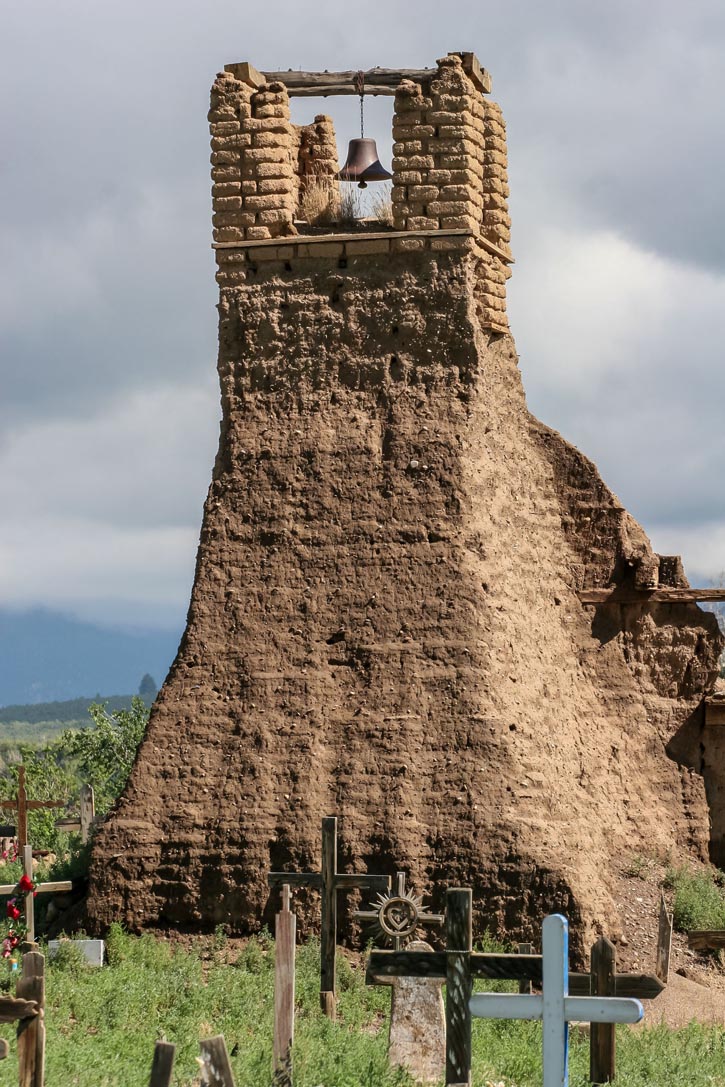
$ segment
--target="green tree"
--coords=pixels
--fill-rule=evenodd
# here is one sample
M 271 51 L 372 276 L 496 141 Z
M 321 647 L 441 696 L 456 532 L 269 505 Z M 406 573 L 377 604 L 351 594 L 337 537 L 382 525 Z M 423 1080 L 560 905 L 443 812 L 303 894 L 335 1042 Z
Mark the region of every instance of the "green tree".
M 118 710 L 110 714 L 102 704 L 94 704 L 88 709 L 93 722 L 91 727 L 79 731 L 67 730 L 60 737 L 58 743 L 65 755 L 74 765 L 76 775 L 80 781 L 90 784 L 94 788 L 96 813 L 102 815 L 108 811 L 122 791 L 133 765 L 138 747 L 144 735 L 148 723 L 149 709 L 141 698 L 133 696 L 131 710 Z

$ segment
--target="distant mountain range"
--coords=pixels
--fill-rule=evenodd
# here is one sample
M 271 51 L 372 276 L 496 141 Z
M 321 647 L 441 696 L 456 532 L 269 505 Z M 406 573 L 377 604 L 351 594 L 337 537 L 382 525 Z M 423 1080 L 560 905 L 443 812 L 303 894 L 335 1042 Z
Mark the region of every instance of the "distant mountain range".
M 163 630 L 131 630 L 102 627 L 46 610 L 15 612 L 0 608 L 0 707 L 16 704 L 51 702 L 80 698 L 94 699 L 102 693 L 125 691 L 137 692 L 142 678 L 148 673 L 161 685 L 175 656 L 182 632 Z

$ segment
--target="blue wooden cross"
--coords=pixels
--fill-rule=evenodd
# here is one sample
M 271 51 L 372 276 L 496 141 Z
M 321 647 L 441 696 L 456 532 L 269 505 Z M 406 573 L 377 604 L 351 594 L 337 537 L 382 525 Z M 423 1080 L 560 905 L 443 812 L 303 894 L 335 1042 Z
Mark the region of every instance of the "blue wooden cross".
M 542 995 L 497 994 L 493 993 L 473 995 L 469 1001 L 472 1016 L 481 1018 L 543 1020 L 543 1087 L 568 1087 L 568 1022 L 575 1021 L 605 1023 L 634 1023 L 642 1019 L 644 1011 L 640 1002 L 634 999 L 611 997 L 569 997 L 568 992 L 568 922 L 562 915 L 554 914 L 544 920 L 542 930 Z

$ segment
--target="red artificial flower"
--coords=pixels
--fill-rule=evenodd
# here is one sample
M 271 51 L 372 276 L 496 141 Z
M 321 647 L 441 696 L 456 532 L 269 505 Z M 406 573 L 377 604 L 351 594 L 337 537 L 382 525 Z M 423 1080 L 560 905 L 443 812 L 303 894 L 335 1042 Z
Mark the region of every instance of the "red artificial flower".
M 6 908 L 7 916 L 12 920 L 17 920 L 20 918 L 21 912 L 14 903 L 13 901 L 9 901 Z
M 23 874 L 19 881 L 18 886 L 20 890 L 26 893 L 34 891 L 35 887 L 34 882 L 26 875 L 28 874 Z

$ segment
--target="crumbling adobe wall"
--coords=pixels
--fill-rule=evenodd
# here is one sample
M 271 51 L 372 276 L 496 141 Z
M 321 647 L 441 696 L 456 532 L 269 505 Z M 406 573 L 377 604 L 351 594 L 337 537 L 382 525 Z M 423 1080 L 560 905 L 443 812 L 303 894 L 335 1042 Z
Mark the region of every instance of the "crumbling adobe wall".
M 627 850 L 683 847 L 707 856 L 707 809 L 700 782 L 667 756 L 664 739 L 696 708 L 714 673 L 718 644 L 711 617 L 692 607 L 670 608 L 634 630 L 614 627 L 604 639 L 592 627 L 597 614 L 577 600 L 583 558 L 576 541 L 600 523 L 599 546 L 613 572 L 627 559 L 621 508 L 588 462 L 531 417 L 526 408 L 512 339 L 482 330 L 477 313 L 475 258 L 471 252 L 392 255 L 384 267 L 362 256 L 341 269 L 329 258 L 252 265 L 221 291 L 219 364 L 224 412 L 220 449 L 206 508 L 187 628 L 177 660 L 157 700 L 146 739 L 121 803 L 99 834 L 94 853 L 89 910 L 92 923 L 169 924 L 209 929 L 222 921 L 241 931 L 257 928 L 271 912 L 265 873 L 271 868 L 317 866 L 321 815 L 339 813 L 344 863 L 364 870 L 409 869 L 414 885 L 441 894 L 448 883 L 471 884 L 481 916 L 523 934 L 537 927 L 542 911 L 556 906 L 580 921 L 580 939 L 597 923 L 617 932 L 609 895 L 615 859 Z M 663 649 L 691 667 L 689 684 L 657 695 L 666 709 L 652 717 L 656 657 Z

